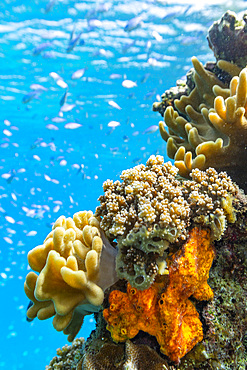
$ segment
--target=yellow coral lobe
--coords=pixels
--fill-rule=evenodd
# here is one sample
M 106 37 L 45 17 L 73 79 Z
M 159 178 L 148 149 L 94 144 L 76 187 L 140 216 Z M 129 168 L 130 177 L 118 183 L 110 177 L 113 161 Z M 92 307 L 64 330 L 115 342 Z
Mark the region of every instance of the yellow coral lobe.
M 192 295 L 199 300 L 207 300 L 213 298 L 213 293 L 207 282 L 214 255 L 214 250 L 211 244 L 210 230 L 196 227 L 191 230 L 188 240 L 181 249 L 170 258 L 168 262 L 169 274 L 166 279 L 161 283 L 154 282 L 149 289 L 140 291 L 128 284 L 126 293 L 116 290 L 111 292 L 109 296 L 110 308 L 103 311 L 103 315 L 108 324 L 107 328 L 111 333 L 113 340 L 117 342 L 121 342 L 134 337 L 141 330 L 146 332 L 156 337 L 161 351 L 176 363 L 200 341 L 203 339 L 202 325 L 199 318 L 199 315 L 194 305 L 189 299 Z
M 174 107 L 164 103 L 165 112 L 163 112 L 165 124 L 159 123 L 161 136 L 167 143 L 167 153 L 170 158 L 175 159 L 175 165 L 179 170 L 179 175 L 188 177 L 193 168 L 198 168 L 204 170 L 209 167 L 213 167 L 220 171 L 226 171 L 238 184 L 246 192 L 247 185 L 246 171 L 243 171 L 246 161 L 247 123 L 247 68 L 241 69 L 234 64 L 222 60 L 218 62 L 218 66 L 232 75 L 232 82 L 227 81 L 224 85 L 216 75 L 203 66 L 194 56 L 192 59 L 194 70 L 191 77 L 195 85 L 188 95 L 181 95 L 179 100 L 175 99 L 173 103 Z M 199 153 L 204 155 L 203 160 L 197 158 Z M 220 139 L 221 145 L 215 145 Z M 203 153 L 200 151 L 203 146 Z M 183 148 L 181 152 L 179 148 Z
M 28 260 L 31 268 L 40 273 L 37 276 L 34 272 L 30 272 L 27 276 L 24 288 L 27 296 L 33 303 L 28 312 L 28 317 L 33 318 L 37 316 L 40 319 L 45 319 L 55 315 L 53 322 L 55 329 L 59 331 L 64 329 L 64 333 L 69 334 L 69 339 L 73 340 L 79 329 L 83 321 L 83 317 L 87 314 L 98 310 L 103 301 L 104 295 L 103 289 L 109 285 L 100 274 L 100 263 L 103 247 L 106 249 L 107 239 L 103 242 L 98 219 L 94 217 L 92 211 L 84 211 L 76 213 L 72 218 L 59 217 L 55 223 L 52 230 L 45 239 L 44 244 L 36 247 L 28 253 Z M 115 254 L 108 251 L 109 255 L 103 258 L 109 258 L 109 263 L 115 267 Z M 109 276 L 113 270 L 109 267 Z M 108 247 L 114 249 L 109 243 Z

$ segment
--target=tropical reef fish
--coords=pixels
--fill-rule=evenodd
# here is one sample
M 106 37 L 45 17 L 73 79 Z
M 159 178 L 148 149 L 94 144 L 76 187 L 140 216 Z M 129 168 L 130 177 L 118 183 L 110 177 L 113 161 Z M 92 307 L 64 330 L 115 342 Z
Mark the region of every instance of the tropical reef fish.
M 143 133 L 144 134 L 150 134 L 156 132 L 159 128 L 159 126 L 157 125 L 151 125 L 151 126 L 144 130 Z
M 45 87 L 39 84 L 34 84 L 36 83 L 32 84 L 31 83 L 30 88 L 31 90 L 35 90 L 40 92 L 43 91 L 47 91 L 49 90 Z
M 110 127 L 114 128 L 120 125 L 120 123 L 116 121 L 111 121 L 108 123 L 108 127 Z
M 65 127 L 67 129 L 75 129 L 80 127 L 83 125 L 73 122 L 65 124 L 64 128 Z
M 119 110 L 123 109 L 117 104 L 117 103 L 112 100 L 111 99 L 108 103 L 109 105 Z
M 126 81 L 125 79 L 122 83 L 122 86 L 126 88 L 132 88 L 137 86 L 136 82 L 135 82 L 131 80 L 126 79 Z
M 59 103 L 61 107 L 65 104 L 67 99 L 68 91 L 67 91 L 63 94 L 62 98 L 61 98 Z
M 29 102 L 33 99 L 38 97 L 39 95 L 37 91 L 38 90 L 33 90 L 31 91 L 25 95 L 24 96 L 22 99 L 22 103 L 25 104 Z
M 71 77 L 72 80 L 80 79 L 84 74 L 87 69 L 86 67 L 81 69 L 80 69 L 74 72 Z
M 49 13 L 53 8 L 57 1 L 58 0 L 50 0 L 47 4 L 45 8 L 45 13 Z
M 142 26 L 143 22 L 142 21 L 142 16 L 138 16 L 136 17 L 135 17 L 129 20 L 125 26 L 124 29 L 125 32 L 130 32 Z
M 63 112 L 68 112 L 72 110 L 76 105 L 74 104 L 68 104 L 65 102 L 61 107 L 60 111 Z
M 53 45 L 49 42 L 44 42 L 46 43 L 43 43 L 39 45 L 36 47 L 35 48 L 33 51 L 33 56 L 37 56 L 48 47 L 52 46 Z
M 81 32 L 75 37 L 73 37 L 73 32 L 72 34 L 68 45 L 66 51 L 67 53 L 71 52 L 78 43 L 83 32 Z

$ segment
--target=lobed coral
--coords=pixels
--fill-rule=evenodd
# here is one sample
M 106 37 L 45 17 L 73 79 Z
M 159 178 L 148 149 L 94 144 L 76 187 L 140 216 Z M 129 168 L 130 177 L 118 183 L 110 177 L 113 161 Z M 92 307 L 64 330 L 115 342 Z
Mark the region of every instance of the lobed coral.
M 224 173 L 218 174 L 213 168 L 205 171 L 193 170 L 192 175 L 192 180 L 186 181 L 177 177 L 178 170 L 169 163 L 165 163 L 162 156 L 151 156 L 144 167 L 143 164 L 122 172 L 120 176 L 123 182 L 106 180 L 103 186 L 105 194 L 99 198 L 101 205 L 96 208 L 96 215 L 101 217 L 100 225 L 110 240 L 117 239 L 118 246 L 117 267 L 119 277 L 127 279 L 131 285 L 139 289 L 146 289 L 151 285 L 158 274 L 162 275 L 167 273 L 165 260 L 170 243 L 181 243 L 186 239 L 188 230 L 192 221 L 211 228 L 212 232 L 212 239 L 218 239 L 224 231 L 227 221 L 234 222 L 234 208 L 232 204 L 232 199 L 237 190 L 228 176 Z
M 94 217 L 91 211 L 84 211 L 74 214 L 73 219 L 62 216 L 58 218 L 43 244 L 36 247 L 28 253 L 28 261 L 31 268 L 40 273 L 29 272 L 26 278 L 25 287 L 26 296 L 34 303 L 27 311 L 28 318 L 32 319 L 37 316 L 41 320 L 46 319 L 55 315 L 53 322 L 55 329 L 69 335 L 68 340 L 72 340 L 78 332 L 83 322 L 84 316 L 91 313 L 99 310 L 104 298 L 104 290 L 114 283 L 117 279 L 115 271 L 115 265 L 116 249 L 112 247 L 105 237 L 103 232 L 100 228 L 98 219 Z
M 247 138 L 247 69 L 241 69 L 246 63 L 246 56 L 244 57 L 243 52 L 246 48 L 246 17 L 244 17 L 244 24 L 237 22 L 236 17 L 233 13 L 227 12 L 222 18 L 221 22 L 214 25 L 209 31 L 208 40 L 218 59 L 217 65 L 212 68 L 205 67 L 193 56 L 192 61 L 194 69 L 191 77 L 193 81 L 192 88 L 184 89 L 184 95 L 177 95 L 178 99 L 173 99 L 170 105 L 166 93 L 161 103 L 154 103 L 153 108 L 164 114 L 164 122 L 160 122 L 160 132 L 162 137 L 167 143 L 167 152 L 169 157 L 175 159 L 175 165 L 179 170 L 179 174 L 184 177 L 188 177 L 192 169 L 197 168 L 204 170 L 209 167 L 213 167 L 220 171 L 227 171 L 230 176 L 238 182 L 239 186 L 246 190 L 247 184 L 246 171 L 242 170 L 245 164 L 247 152 L 246 146 Z M 244 48 L 236 48 L 231 52 L 227 41 L 231 33 L 235 34 L 233 45 L 244 43 Z M 229 77 L 232 78 L 229 84 Z M 220 35 L 220 40 L 216 39 Z
M 160 346 L 160 350 L 173 361 L 177 362 L 200 341 L 203 337 L 202 325 L 200 321 L 199 316 L 194 305 L 188 298 L 192 296 L 198 300 L 209 300 L 213 298 L 213 293 L 207 282 L 214 255 L 214 250 L 211 244 L 210 235 L 210 231 L 195 227 L 191 232 L 187 241 L 180 250 L 169 259 L 169 278 L 162 282 L 156 282 L 150 286 L 147 290 L 139 291 L 128 284 L 126 293 L 116 290 L 111 292 L 109 298 L 110 307 L 102 312 L 107 322 L 107 328 L 111 333 L 113 340 L 117 342 L 132 338 L 136 336 L 140 330 L 147 332 L 151 335 L 155 336 Z

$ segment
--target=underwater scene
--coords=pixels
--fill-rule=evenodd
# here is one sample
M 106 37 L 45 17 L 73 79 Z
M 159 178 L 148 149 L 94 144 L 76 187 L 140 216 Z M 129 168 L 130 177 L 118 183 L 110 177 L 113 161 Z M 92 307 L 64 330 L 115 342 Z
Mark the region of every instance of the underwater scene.
M 228 0 L 135 0 L 84 1 L 68 0 L 2 0 L 0 6 L 0 92 L 1 114 L 0 213 L 1 217 L 0 284 L 2 295 L 1 308 L 0 369 L 146 370 L 212 369 L 241 370 L 247 369 L 247 198 L 247 68 L 247 1 Z

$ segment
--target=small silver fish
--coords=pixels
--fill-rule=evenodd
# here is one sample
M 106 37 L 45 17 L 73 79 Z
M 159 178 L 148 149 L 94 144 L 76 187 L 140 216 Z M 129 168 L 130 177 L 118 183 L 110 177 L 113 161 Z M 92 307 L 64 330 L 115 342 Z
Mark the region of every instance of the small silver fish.
M 67 91 L 63 94 L 62 98 L 61 98 L 59 103 L 61 107 L 65 104 L 67 99 L 68 91 Z
M 125 32 L 130 32 L 142 26 L 143 22 L 142 21 L 142 16 L 138 16 L 136 17 L 135 17 L 129 20 L 125 26 L 124 29 Z
M 150 134 L 156 132 L 159 128 L 159 126 L 157 125 L 151 125 L 150 127 L 146 128 L 143 132 L 143 134 Z
M 83 77 L 84 74 L 87 69 L 86 67 L 81 69 L 80 69 L 74 72 L 71 77 L 72 80 L 75 80 L 80 78 Z
M 46 5 L 45 9 L 45 13 L 47 13 L 51 11 L 57 1 L 58 0 L 50 0 Z
M 50 42 L 47 42 L 43 43 L 37 46 L 33 51 L 33 56 L 37 56 L 48 47 L 50 47 L 52 44 Z
M 126 79 L 126 81 L 125 79 L 122 83 L 122 86 L 126 88 L 132 88 L 137 86 L 136 82 L 135 82 L 131 80 Z
M 150 75 L 150 73 L 147 73 L 142 77 L 141 82 L 141 83 L 145 83 L 149 77 Z
M 83 125 L 73 122 L 65 124 L 64 128 L 65 127 L 67 129 L 76 129 L 82 126 Z
M 43 91 L 47 91 L 49 90 L 45 87 L 39 84 L 34 84 L 36 83 L 32 84 L 31 83 L 30 88 L 31 90 L 35 90 L 40 92 Z
M 117 104 L 117 103 L 112 100 L 111 99 L 108 103 L 109 105 L 119 110 L 123 109 Z
M 78 43 L 83 32 L 80 32 L 74 39 L 73 36 L 71 37 L 68 45 L 66 51 L 67 53 L 71 52 Z
M 31 91 L 25 95 L 24 96 L 22 99 L 22 103 L 25 104 L 29 102 L 33 99 L 38 97 L 39 96 L 37 92 L 37 90 L 33 90 Z

